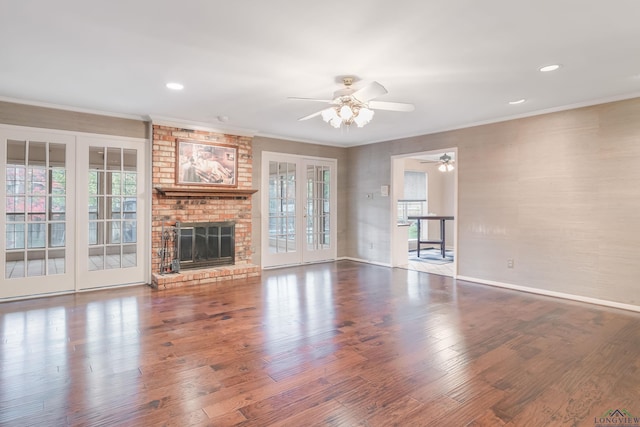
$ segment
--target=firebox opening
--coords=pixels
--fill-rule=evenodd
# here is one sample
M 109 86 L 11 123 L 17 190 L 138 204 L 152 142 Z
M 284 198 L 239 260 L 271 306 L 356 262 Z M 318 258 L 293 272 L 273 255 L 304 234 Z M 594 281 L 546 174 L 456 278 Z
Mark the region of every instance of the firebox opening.
M 226 265 L 233 265 L 235 262 L 235 222 L 214 222 L 212 223 L 176 223 L 176 227 L 178 236 L 178 258 L 181 269 L 189 269 L 202 268 Z

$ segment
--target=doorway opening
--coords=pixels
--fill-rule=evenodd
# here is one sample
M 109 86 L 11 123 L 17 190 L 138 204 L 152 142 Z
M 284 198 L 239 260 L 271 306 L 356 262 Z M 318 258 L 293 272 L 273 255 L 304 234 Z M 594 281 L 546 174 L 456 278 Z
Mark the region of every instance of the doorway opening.
M 457 154 L 456 147 L 407 154 L 392 157 L 391 229 L 392 253 L 391 261 L 393 267 L 422 271 L 452 277 L 457 276 L 457 174 L 458 170 L 456 162 Z

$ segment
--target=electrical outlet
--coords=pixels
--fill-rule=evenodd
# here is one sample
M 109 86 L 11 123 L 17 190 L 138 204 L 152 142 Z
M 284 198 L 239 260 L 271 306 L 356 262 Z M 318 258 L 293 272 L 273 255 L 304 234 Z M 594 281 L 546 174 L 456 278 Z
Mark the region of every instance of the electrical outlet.
M 508 259 L 507 262 L 507 268 L 511 268 L 510 269 L 514 268 L 514 260 L 512 259 Z

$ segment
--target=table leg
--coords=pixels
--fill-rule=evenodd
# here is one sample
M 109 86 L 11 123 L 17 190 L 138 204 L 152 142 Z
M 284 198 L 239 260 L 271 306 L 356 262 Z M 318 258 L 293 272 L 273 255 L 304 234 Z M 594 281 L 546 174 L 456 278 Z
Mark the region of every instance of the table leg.
M 445 241 L 446 243 L 445 236 L 445 221 L 443 218 L 440 222 L 440 226 L 441 246 L 441 253 L 443 260 L 445 257 Z
M 421 224 L 420 226 L 421 221 L 419 218 L 417 221 L 417 256 L 419 259 L 420 255 L 420 249 L 421 243 L 420 245 L 421 235 Z

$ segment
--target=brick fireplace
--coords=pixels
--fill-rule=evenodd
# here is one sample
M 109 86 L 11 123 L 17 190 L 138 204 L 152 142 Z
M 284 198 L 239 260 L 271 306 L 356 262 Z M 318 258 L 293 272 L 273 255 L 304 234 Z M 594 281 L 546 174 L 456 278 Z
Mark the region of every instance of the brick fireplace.
M 251 211 L 252 195 L 255 191 L 252 187 L 252 168 L 251 137 L 237 136 L 198 130 L 194 130 L 153 124 L 152 178 L 154 193 L 152 197 L 152 286 L 162 289 L 183 286 L 208 284 L 224 280 L 249 278 L 260 275 L 260 267 L 251 263 Z M 184 270 L 175 273 L 166 268 L 166 260 L 161 258 L 166 252 L 162 236 L 175 228 L 176 224 L 213 223 L 234 223 L 234 254 L 233 265 L 225 265 Z M 176 180 L 177 145 L 179 141 L 188 141 L 219 144 L 237 149 L 237 168 L 235 172 L 237 187 L 229 188 L 215 186 L 187 185 Z

